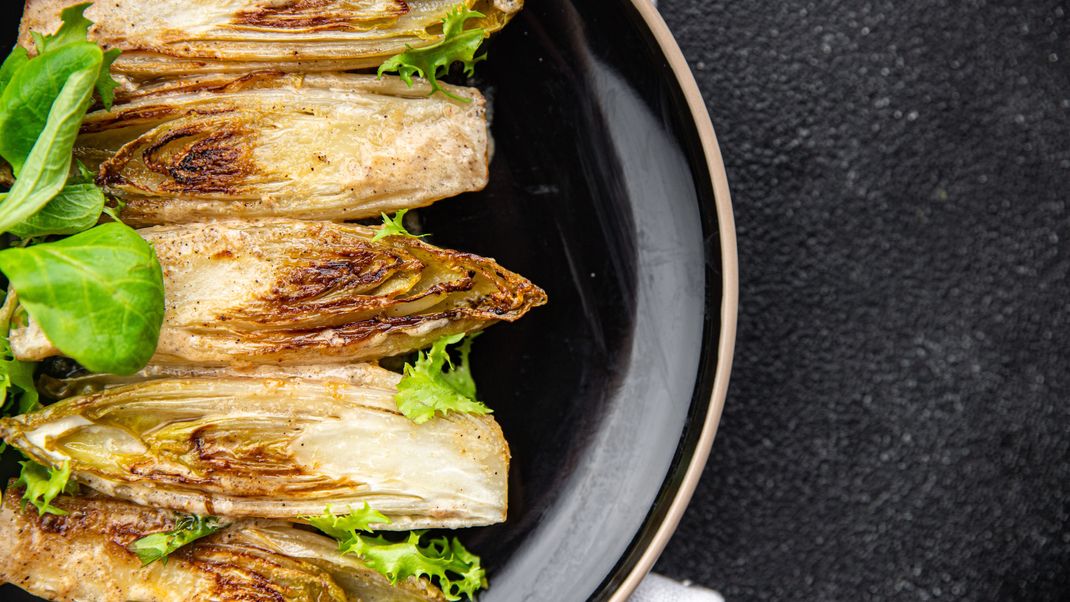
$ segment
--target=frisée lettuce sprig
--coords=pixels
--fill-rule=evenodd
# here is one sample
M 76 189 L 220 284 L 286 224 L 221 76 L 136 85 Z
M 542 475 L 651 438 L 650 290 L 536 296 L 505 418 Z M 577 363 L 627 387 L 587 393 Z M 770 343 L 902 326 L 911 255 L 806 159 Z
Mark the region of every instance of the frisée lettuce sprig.
M 63 464 L 61 468 L 47 467 L 30 460 L 20 462 L 21 470 L 20 475 L 15 484 L 25 487 L 22 499 L 23 507 L 27 504 L 33 505 L 40 515 L 48 514 L 67 515 L 67 511 L 52 505 L 52 501 L 62 493 L 73 493 L 77 491 L 77 483 L 70 481 L 71 472 L 69 462 Z
M 314 527 L 337 540 L 340 552 L 358 557 L 369 567 L 384 575 L 394 584 L 412 577 L 427 577 L 436 583 L 446 599 L 454 602 L 466 598 L 473 600 L 478 590 L 487 587 L 486 573 L 478 556 L 470 552 L 455 538 L 425 538 L 425 531 L 411 531 L 402 539 L 396 540 L 372 534 L 375 526 L 389 524 L 391 520 L 365 503 L 363 507 L 352 511 L 347 515 L 336 516 L 328 506 L 321 516 L 303 517 Z
M 408 46 L 406 51 L 390 58 L 379 67 L 377 75 L 381 78 L 384 73 L 395 72 L 408 86 L 412 88 L 414 75 L 427 79 L 431 87 L 431 95 L 440 92 L 450 98 L 462 102 L 470 102 L 470 99 L 452 94 L 440 86 L 438 78 L 447 74 L 452 64 L 456 62 L 462 63 L 465 74 L 470 77 L 474 74 L 475 65 L 486 59 L 486 53 L 476 56 L 477 52 L 487 34 L 484 28 L 464 29 L 466 20 L 477 18 L 484 18 L 485 14 L 469 9 L 465 4 L 459 4 L 444 17 L 442 37 L 439 41 L 431 45 L 415 48 Z
M 427 234 L 415 235 L 409 232 L 403 224 L 405 214 L 408 212 L 408 209 L 401 209 L 396 212 L 392 218 L 385 213 L 381 213 L 382 224 L 377 230 L 372 239 L 373 243 L 389 236 L 398 236 L 414 238 L 422 238 L 427 236 Z
M 444 415 L 450 412 L 458 412 L 482 415 L 493 413 L 491 409 L 476 399 L 476 386 L 470 370 L 469 356 L 471 351 L 471 343 L 478 333 L 466 336 L 462 334 L 446 336 L 435 341 L 429 351 L 419 352 L 415 362 L 405 364 L 395 399 L 397 407 L 402 414 L 417 424 L 423 424 L 435 417 L 436 413 Z M 447 350 L 447 346 L 458 345 L 459 359 L 455 364 Z

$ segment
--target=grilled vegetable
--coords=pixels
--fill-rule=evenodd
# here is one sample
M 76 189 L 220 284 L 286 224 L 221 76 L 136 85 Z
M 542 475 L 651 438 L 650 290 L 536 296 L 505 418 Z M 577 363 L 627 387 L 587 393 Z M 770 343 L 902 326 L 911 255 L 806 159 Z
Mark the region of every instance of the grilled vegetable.
M 263 547 L 318 566 L 329 572 L 336 581 L 346 592 L 351 602 L 414 602 L 422 600 L 441 601 L 446 599 L 438 588 L 429 583 L 427 579 L 410 577 L 393 581 L 371 568 L 363 561 L 349 554 L 340 553 L 338 544 L 332 539 L 284 524 L 265 521 L 256 521 L 242 532 L 250 540 Z
M 320 517 L 308 517 L 310 524 L 338 540 L 341 553 L 358 556 L 369 566 L 389 578 L 392 583 L 416 576 L 424 576 L 434 579 L 446 599 L 455 602 L 465 597 L 473 600 L 476 591 L 487 587 L 486 573 L 479 557 L 471 553 L 455 538 L 438 537 L 424 542 L 424 531 L 411 532 L 401 540 L 371 535 L 374 526 L 388 523 L 389 519 L 366 504 L 343 518 L 332 514 L 329 509 Z
M 443 599 L 440 591 L 423 579 L 409 578 L 391 587 L 389 580 L 353 556 L 341 556 L 334 540 L 275 521 L 236 521 L 212 536 L 194 542 L 173 553 L 167 563 L 157 562 L 145 568 L 132 548 L 137 539 L 176 529 L 183 517 L 171 512 L 100 497 L 62 496 L 55 501 L 67 514 L 41 517 L 31 508 L 19 510 L 19 490 L 9 490 L 0 509 L 0 582 L 10 582 L 38 596 L 54 600 L 92 600 L 100 602 L 213 600 L 223 602 L 254 600 L 284 600 L 316 602 L 410 602 Z
M 111 0 L 94 4 L 85 14 L 96 23 L 90 37 L 106 47 L 124 51 L 112 69 L 133 79 L 172 77 L 194 72 L 245 71 L 268 68 L 290 71 L 343 70 L 377 67 L 390 56 L 405 51 L 408 46 L 423 47 L 441 40 L 441 23 L 448 11 L 460 3 L 486 15 L 470 26 L 479 27 L 489 33 L 499 30 L 523 6 L 523 0 L 327 0 L 159 0 Z M 21 27 L 21 44 L 29 48 L 29 31 L 55 31 L 61 7 L 75 4 L 78 0 L 27 0 Z
M 233 366 L 221 367 L 150 365 L 132 376 L 121 376 L 110 374 L 88 374 L 62 379 L 42 375 L 37 382 L 38 387 L 50 398 L 58 399 L 94 393 L 107 388 L 153 380 L 173 378 L 202 378 L 217 377 L 240 378 L 304 378 L 318 380 L 339 381 L 356 386 L 367 386 L 384 389 L 390 389 L 398 386 L 401 375 L 368 363 L 332 364 L 308 366 L 291 366 L 265 365 L 237 367 Z M 30 374 L 30 385 L 34 384 Z M 35 403 L 34 408 L 41 407 Z
M 232 220 L 213 223 L 155 227 L 139 231 L 152 244 L 163 267 L 166 311 L 154 363 L 214 365 L 264 363 L 302 364 L 373 359 L 423 348 L 442 336 L 477 330 L 501 320 L 512 321 L 547 300 L 544 291 L 486 258 L 437 248 L 410 237 L 390 236 L 373 243 L 374 229 L 348 224 L 283 220 L 247 221 Z M 11 346 L 17 360 L 35 360 L 59 353 L 32 322 L 11 332 Z
M 397 412 L 394 397 L 396 390 L 352 385 L 337 380 L 228 378 L 161 379 L 108 389 L 86 396 L 69 398 L 30 414 L 0 420 L 0 436 L 39 463 L 56 466 L 69 461 L 72 478 L 104 493 L 129 500 L 198 515 L 247 516 L 290 518 L 320 514 L 328 504 L 339 515 L 368 502 L 393 521 L 382 529 L 451 528 L 492 524 L 505 520 L 508 460 L 508 449 L 498 425 L 489 417 L 453 412 L 418 426 Z
M 262 72 L 244 77 L 211 76 L 150 87 L 128 102 L 86 116 L 74 155 L 99 174 L 96 181 L 110 194 L 128 203 L 120 215 L 130 225 L 188 222 L 206 218 L 293 217 L 307 219 L 349 219 L 376 216 L 396 209 L 423 206 L 460 193 L 484 188 L 488 177 L 488 137 L 484 99 L 476 89 L 451 87 L 449 92 L 471 102 L 457 102 L 439 94 L 429 98 L 426 83 L 409 89 L 399 78 L 343 74 L 284 75 Z

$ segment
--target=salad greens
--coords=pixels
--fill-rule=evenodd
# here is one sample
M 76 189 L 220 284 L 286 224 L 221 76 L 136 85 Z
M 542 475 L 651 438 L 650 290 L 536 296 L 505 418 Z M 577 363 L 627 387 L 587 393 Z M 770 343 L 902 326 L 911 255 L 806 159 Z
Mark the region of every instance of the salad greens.
M 372 239 L 372 243 L 389 236 L 403 236 L 415 238 L 422 238 L 428 235 L 413 235 L 404 227 L 403 222 L 404 215 L 408 212 L 408 209 L 401 209 L 394 214 L 393 219 L 383 212 L 381 215 L 383 222 Z
M 422 424 L 433 418 L 437 411 L 443 415 L 451 411 L 478 414 L 490 414 L 492 410 L 476 399 L 476 387 L 470 371 L 469 358 L 472 340 L 478 335 L 457 334 L 443 337 L 436 341 L 428 352 L 420 352 L 414 365 L 406 362 L 395 399 L 400 412 L 415 423 Z M 445 347 L 459 343 L 458 351 L 460 358 L 456 366 L 453 362 Z
M 71 178 L 72 148 L 95 91 L 105 108 L 110 107 L 117 84 L 109 72 L 118 50 L 104 52 L 86 36 L 92 23 L 84 15 L 88 3 L 65 8 L 61 14 L 62 24 L 52 36 L 32 32 L 36 53 L 32 58 L 25 49 L 15 48 L 0 68 L 0 156 L 9 163 L 16 180 L 8 192 L 0 195 L 0 233 L 10 233 L 23 239 L 22 246 L 0 251 L 0 268 L 18 294 L 21 306 L 54 346 L 92 371 L 132 374 L 145 365 L 155 350 L 163 315 L 162 273 L 151 246 L 131 229 L 118 222 L 96 226 L 103 212 L 113 216 L 102 191 L 92 182 L 92 175 L 79 165 L 80 174 Z M 22 406 L 31 407 L 26 375 L 33 367 L 14 360 L 6 343 L 7 321 L 3 322 L 4 347 L 0 356 L 0 390 L 9 394 L 12 385 L 24 391 Z M 47 236 L 74 235 L 62 240 L 38 243 Z
M 340 540 L 347 538 L 355 531 L 371 532 L 375 529 L 371 525 L 385 525 L 392 523 L 390 519 L 378 511 L 372 508 L 366 501 L 363 507 L 355 510 L 351 508 L 349 515 L 336 515 L 329 504 L 322 515 L 316 516 L 304 517 L 310 524 L 331 537 Z
M 18 293 L 20 303 L 58 349 L 92 371 L 119 374 L 131 374 L 142 368 L 154 353 L 163 319 L 163 283 L 162 272 L 153 248 L 132 229 L 120 223 L 107 223 L 59 241 L 0 251 L 0 268 Z
M 67 185 L 47 204 L 38 212 L 11 228 L 10 232 L 23 239 L 41 237 L 51 235 L 68 235 L 77 233 L 92 227 L 96 224 L 105 208 L 106 199 L 103 193 L 94 183 L 72 183 Z M 6 195 L 0 193 L 0 205 Z
M 0 414 L 24 414 L 42 408 L 34 382 L 34 364 L 10 359 L 10 351 L 4 351 L 5 358 L 0 360 L 0 395 L 5 399 L 0 407 Z M 8 347 L 5 340 L 4 347 Z M 4 448 L 0 447 L 0 452 Z
M 0 65 L 0 157 L 9 164 L 15 180 L 8 192 L 0 194 L 0 233 L 22 238 L 21 244 L 0 251 L 0 269 L 12 287 L 0 311 L 0 413 L 29 413 L 41 406 L 34 384 L 34 364 L 15 360 L 7 338 L 14 314 L 22 309 L 55 347 L 91 371 L 125 375 L 141 370 L 155 352 L 165 309 L 162 272 L 152 246 L 109 211 L 106 198 L 83 167 L 79 176 L 71 177 L 72 151 L 86 112 L 97 97 L 106 109 L 111 108 L 117 83 L 109 73 L 118 50 L 104 51 L 87 37 L 92 23 L 84 15 L 87 3 L 63 9 L 61 27 L 51 36 L 32 31 L 35 53 L 16 47 Z M 471 598 L 488 583 L 479 558 L 452 537 L 425 538 L 425 531 L 413 531 L 397 541 L 373 534 L 374 527 L 390 524 L 391 520 L 366 504 L 344 516 L 334 516 L 329 506 L 322 515 L 304 519 L 339 542 L 339 552 L 356 556 L 395 584 L 400 580 L 424 576 L 434 581 L 449 601 Z M 437 340 L 411 364 L 406 363 L 395 400 L 400 411 L 417 425 L 453 411 L 485 415 L 492 411 L 477 399 L 469 362 L 473 335 L 456 334 Z M 481 28 L 464 29 L 467 20 L 485 16 L 462 5 L 446 14 L 440 42 L 404 52 L 384 62 L 377 74 L 396 72 L 411 88 L 414 76 L 427 77 L 434 92 L 467 102 L 443 89 L 437 80 L 459 61 L 469 77 L 486 54 L 475 56 L 487 33 Z M 146 535 L 130 545 L 144 565 L 163 560 L 181 547 L 218 531 L 223 526 L 217 517 L 182 515 L 170 531 Z M 30 503 L 42 514 L 67 514 L 51 504 L 60 493 L 76 491 L 69 461 L 58 468 L 23 460 L 17 484 L 25 487 L 22 504 Z M 383 223 L 372 241 L 391 236 L 414 236 L 403 227 L 404 209 L 390 217 L 382 213 Z M 117 221 L 97 225 L 104 212 Z M 446 349 L 458 344 L 456 364 Z
M 62 24 L 55 35 L 46 36 L 33 32 L 38 54 L 30 59 L 24 49 L 16 48 L 4 63 L 0 73 L 0 83 L 4 83 L 0 98 L 0 155 L 11 164 L 15 176 L 20 176 L 32 148 L 36 145 L 55 109 L 57 98 L 75 74 L 85 72 L 89 74 L 89 92 L 81 103 L 67 106 L 66 120 L 62 125 L 67 128 L 73 128 L 75 135 L 89 105 L 93 89 L 97 91 L 105 108 L 110 107 L 117 84 L 111 76 L 109 67 L 118 54 L 115 50 L 104 53 L 101 48 L 87 39 L 88 28 L 92 23 L 82 15 L 89 4 L 81 4 L 62 11 Z M 69 160 L 71 146 L 66 146 L 53 151 L 58 155 L 63 155 Z M 11 74 L 4 78 L 5 70 Z
M 0 66 L 0 94 L 5 89 L 16 71 L 30 59 L 27 50 L 22 47 L 16 46 Z
M 52 501 L 62 493 L 73 493 L 77 491 L 77 483 L 70 481 L 70 464 L 66 461 L 61 469 L 43 466 L 35 462 L 28 460 L 20 462 L 21 467 L 21 473 L 15 484 L 24 486 L 23 505 L 29 503 L 37 508 L 39 514 L 46 514 L 67 515 L 66 511 L 51 505 Z
M 72 148 L 93 91 L 93 84 L 97 76 L 95 70 L 84 68 L 71 74 L 51 105 L 44 127 L 26 155 L 21 155 L 21 150 L 14 142 L 19 137 L 4 131 L 3 113 L 0 113 L 0 152 L 11 165 L 17 179 L 0 206 L 0 232 L 6 232 L 41 209 L 64 189 L 70 170 Z M 33 66 L 32 61 L 47 57 L 39 57 L 24 65 L 15 77 Z M 9 85 L 0 103 L 5 102 L 13 86 Z
M 138 556 L 144 567 L 160 559 L 165 565 L 169 555 L 187 544 L 212 534 L 219 530 L 222 526 L 216 517 L 204 517 L 193 515 L 183 515 L 177 522 L 175 528 L 170 531 L 152 534 L 141 538 L 131 544 L 131 550 Z
M 16 309 L 15 296 L 11 295 L 6 297 L 0 309 L 0 414 L 7 415 L 28 413 L 41 407 L 39 395 L 34 382 L 34 364 L 15 360 L 11 351 L 7 335 L 12 317 Z M 0 451 L 6 450 L 6 443 L 0 445 Z
M 93 2 L 87 2 L 68 7 L 61 11 L 61 25 L 55 34 L 45 36 L 38 32 L 31 32 L 38 55 L 70 45 L 81 45 L 98 46 L 88 40 L 88 30 L 94 23 L 84 16 L 84 12 L 91 6 Z M 110 109 L 114 97 L 113 93 L 118 84 L 111 76 L 110 67 L 120 53 L 117 48 L 103 52 L 103 61 L 96 85 L 98 93 L 105 108 Z
M 486 53 L 479 56 L 475 55 L 487 33 L 483 28 L 464 29 L 464 24 L 468 19 L 485 17 L 483 13 L 471 10 L 463 4 L 459 4 L 455 9 L 449 12 L 443 20 L 443 35 L 441 40 L 428 46 L 417 48 L 408 47 L 407 51 L 394 56 L 384 62 L 378 69 L 378 77 L 389 72 L 396 72 L 410 88 L 413 84 L 412 77 L 416 75 L 427 79 L 431 86 L 431 95 L 437 91 L 455 100 L 466 102 L 471 100 L 448 93 L 439 85 L 438 77 L 445 75 L 454 62 L 462 62 L 466 76 L 473 76 L 475 64 L 486 59 Z
M 338 541 L 340 553 L 356 555 L 369 567 L 386 576 L 392 584 L 413 577 L 428 577 L 435 581 L 447 600 L 458 602 L 464 595 L 473 600 L 475 592 L 487 586 L 486 574 L 479 557 L 471 553 L 455 538 L 438 537 L 421 544 L 425 531 L 412 531 L 401 541 L 392 541 L 380 536 L 370 535 L 373 524 L 389 524 L 390 520 L 365 503 L 364 507 L 345 516 L 334 516 L 329 506 L 321 517 L 305 517 L 309 523 Z

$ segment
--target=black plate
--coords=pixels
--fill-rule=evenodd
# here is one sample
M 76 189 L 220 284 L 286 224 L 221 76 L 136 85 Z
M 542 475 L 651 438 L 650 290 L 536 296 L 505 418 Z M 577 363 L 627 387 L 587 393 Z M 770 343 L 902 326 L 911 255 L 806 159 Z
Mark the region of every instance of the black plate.
M 516 324 L 493 327 L 478 342 L 472 357 L 482 397 L 493 407 L 513 451 L 509 521 L 501 526 L 464 531 L 461 539 L 485 559 L 492 585 L 483 602 L 604 599 L 617 589 L 649 545 L 680 485 L 710 406 L 720 322 L 722 272 L 717 217 L 705 153 L 685 96 L 651 30 L 630 1 L 530 0 L 518 18 L 490 42 L 490 60 L 480 65 L 478 84 L 492 101 L 495 151 L 489 188 L 418 212 L 436 244 L 491 256 L 545 288 L 551 301 Z M 19 13 L 8 5 L 4 21 L 8 45 L 12 44 Z M 8 585 L 0 591 L 2 600 L 33 600 Z

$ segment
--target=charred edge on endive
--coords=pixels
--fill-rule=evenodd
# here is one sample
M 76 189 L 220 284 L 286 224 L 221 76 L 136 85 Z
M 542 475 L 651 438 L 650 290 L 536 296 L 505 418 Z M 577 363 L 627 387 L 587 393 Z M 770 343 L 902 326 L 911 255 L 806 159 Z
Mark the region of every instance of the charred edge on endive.
M 465 0 L 461 3 L 426 0 L 377 0 L 370 2 L 314 0 L 217 0 L 210 10 L 192 10 L 184 0 L 111 0 L 93 5 L 86 14 L 97 23 L 90 35 L 104 46 L 123 50 L 113 69 L 130 81 L 170 78 L 191 73 L 240 72 L 269 68 L 291 71 L 348 70 L 378 67 L 384 60 L 411 47 L 429 46 L 441 39 L 441 21 L 458 3 L 486 15 L 471 25 L 490 33 L 500 30 L 523 5 L 523 0 Z M 20 44 L 30 45 L 29 31 L 54 31 L 59 10 L 75 0 L 28 0 L 22 20 Z
M 354 602 L 361 600 L 392 602 L 443 601 L 442 593 L 425 579 L 411 578 L 394 584 L 352 555 L 340 554 L 335 540 L 282 522 L 263 520 L 227 521 L 221 530 L 175 551 L 166 564 L 158 562 L 145 567 L 132 548 L 136 540 L 178 528 L 183 517 L 173 512 L 97 496 L 60 496 L 54 501 L 64 515 L 38 515 L 33 508 L 19 509 L 20 489 L 10 487 L 0 509 L 0 581 L 13 583 L 33 594 L 52 599 L 74 599 L 119 602 L 150 599 L 165 602 L 208 599 L 229 602 L 248 600 L 289 600 L 299 602 Z
M 76 156 L 99 174 L 98 181 L 110 195 L 128 202 L 121 215 L 124 221 L 135 226 L 231 217 L 284 217 L 340 220 L 379 216 L 382 212 L 424 206 L 444 198 L 484 188 L 488 179 L 489 145 L 484 98 L 473 88 L 448 87 L 450 94 L 471 102 L 458 102 L 441 95 L 427 96 L 431 89 L 424 83 L 410 89 L 397 78 L 344 74 L 291 75 L 264 73 L 242 76 L 206 76 L 152 88 L 107 112 L 89 113 L 77 143 Z
M 353 385 L 333 380 L 216 377 L 158 380 L 106 389 L 95 394 L 63 400 L 30 414 L 0 420 L 0 437 L 41 464 L 55 466 L 69 462 L 71 478 L 101 492 L 132 501 L 198 515 L 292 518 L 320 513 L 328 503 L 341 511 L 369 502 L 392 521 L 385 529 L 452 528 L 493 524 L 505 520 L 509 451 L 500 429 L 491 417 L 452 412 L 418 426 L 400 413 L 395 404 L 396 390 Z
M 153 245 L 163 269 L 166 298 L 164 321 L 153 363 L 172 365 L 284 364 L 335 363 L 376 359 L 425 348 L 441 337 L 479 330 L 500 321 L 513 321 L 546 302 L 546 294 L 529 281 L 486 258 L 432 246 L 410 237 L 388 236 L 374 243 L 376 230 L 357 225 L 287 220 L 232 221 L 159 227 L 139 231 Z M 10 341 L 16 358 L 35 361 L 58 353 L 32 324 L 13 330 Z

